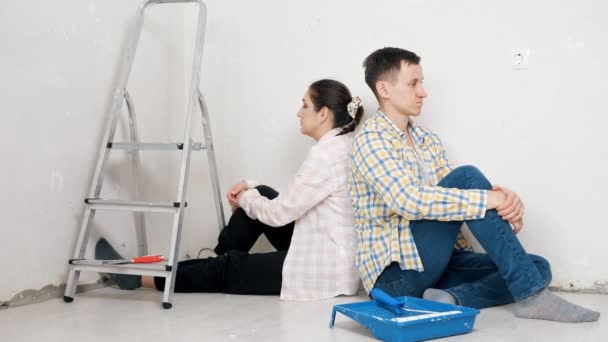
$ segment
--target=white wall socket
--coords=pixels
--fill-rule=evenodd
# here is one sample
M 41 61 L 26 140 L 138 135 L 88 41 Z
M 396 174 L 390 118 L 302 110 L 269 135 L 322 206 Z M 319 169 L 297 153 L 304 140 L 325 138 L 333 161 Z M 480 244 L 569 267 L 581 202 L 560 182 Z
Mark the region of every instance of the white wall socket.
M 521 69 L 528 69 L 529 65 L 529 60 L 530 50 L 527 48 L 517 48 L 512 50 L 511 57 L 512 69 L 518 70 Z

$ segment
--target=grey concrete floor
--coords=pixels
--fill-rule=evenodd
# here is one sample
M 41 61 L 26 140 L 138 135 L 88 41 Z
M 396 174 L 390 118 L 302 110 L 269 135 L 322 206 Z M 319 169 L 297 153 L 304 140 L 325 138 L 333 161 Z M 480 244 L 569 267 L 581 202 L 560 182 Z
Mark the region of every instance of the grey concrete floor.
M 160 292 L 148 290 L 126 291 L 108 288 L 79 294 L 71 305 L 59 300 L 53 300 L 38 304 L 7 309 L 0 311 L 0 341 L 14 342 L 27 341 L 73 341 L 77 342 L 120 341 L 176 342 L 181 341 L 309 341 L 375 341 L 368 330 L 343 315 L 338 314 L 334 329 L 327 328 L 333 305 L 366 300 L 365 296 L 336 298 L 331 300 L 312 302 L 282 302 L 276 297 L 224 295 L 220 294 L 176 294 L 173 308 L 167 311 L 160 308 Z M 440 341 L 608 341 L 608 325 L 604 316 L 597 323 L 569 324 L 515 318 L 506 306 L 483 310 L 477 319 L 473 333 L 443 339 Z M 599 295 L 559 293 L 563 297 L 606 314 L 608 310 L 608 295 Z

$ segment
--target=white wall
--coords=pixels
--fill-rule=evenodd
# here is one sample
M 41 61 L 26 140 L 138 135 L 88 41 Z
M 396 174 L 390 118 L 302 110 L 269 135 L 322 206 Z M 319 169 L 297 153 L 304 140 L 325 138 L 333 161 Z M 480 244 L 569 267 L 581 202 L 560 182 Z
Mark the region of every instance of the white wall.
M 368 113 L 376 110 L 375 102 L 363 79 L 362 60 L 374 50 L 386 46 L 399 46 L 421 54 L 429 97 L 419 121 L 441 134 L 452 160 L 457 164 L 476 164 L 495 183 L 510 187 L 520 194 L 526 205 L 526 223 L 520 238 L 529 252 L 545 256 L 552 262 L 556 287 L 572 283 L 578 289 L 594 287 L 607 291 L 608 271 L 605 265 L 608 236 L 602 214 L 608 189 L 602 175 L 608 166 L 606 155 L 607 142 L 601 137 L 607 123 L 604 99 L 608 52 L 606 38 L 608 5 L 599 1 L 423 1 L 419 0 L 371 1 L 208 1 L 210 16 L 202 86 L 208 95 L 217 143 L 223 188 L 242 177 L 254 177 L 283 189 L 310 145 L 311 140 L 299 135 L 295 114 L 307 84 L 322 77 L 333 77 L 346 83 L 356 95 L 362 96 Z M 531 52 L 529 70 L 511 70 L 510 55 L 512 48 L 529 48 Z
M 303 2 L 210 0 L 202 85 L 210 111 L 223 191 L 241 177 L 258 179 L 283 190 L 313 141 L 299 134 L 295 114 L 308 83 L 325 76 L 344 81 L 356 95 L 363 97 L 367 112 L 375 111 L 374 98 L 364 83 L 361 62 L 375 48 L 398 45 L 421 54 L 429 95 L 420 121 L 440 133 L 454 163 L 478 165 L 495 182 L 515 189 L 527 203 L 526 226 L 520 236 L 528 251 L 546 256 L 553 263 L 554 285 L 574 284 L 575 288 L 603 287 L 608 281 L 605 246 L 608 234 L 604 231 L 602 194 L 608 190 L 600 175 L 606 167 L 606 144 L 599 136 L 607 121 L 602 99 L 608 52 L 604 34 L 608 29 L 604 16 L 608 6 L 600 1 L 516 1 L 506 2 L 462 1 L 309 1 Z M 2 96 L 1 172 L 0 263 L 5 276 L 0 284 L 0 299 L 8 298 L 20 290 L 65 282 L 66 260 L 71 256 L 96 155 L 116 79 L 119 54 L 129 21 L 140 0 L 3 2 L 0 6 L 0 89 Z M 183 95 L 188 80 L 193 12 L 177 8 L 153 12 L 142 37 L 142 47 L 130 86 L 145 138 L 150 141 L 173 141 L 182 133 Z M 205 158 L 195 154 L 181 256 L 194 255 L 202 246 L 213 246 L 217 233 Z M 169 154 L 144 154 L 146 198 L 160 200 L 172 196 L 176 170 L 168 167 L 176 158 Z M 108 236 L 123 254 L 134 254 L 135 244 L 129 215 L 116 219 L 101 214 L 93 236 Z M 113 159 L 107 182 L 112 196 L 129 195 L 131 178 L 123 157 Z M 160 216 L 149 217 L 151 251 L 165 253 L 168 219 Z M 510 69 L 510 49 L 519 47 L 531 48 L 530 69 L 517 71 Z M 84 280 L 94 281 L 96 275 L 88 275 Z

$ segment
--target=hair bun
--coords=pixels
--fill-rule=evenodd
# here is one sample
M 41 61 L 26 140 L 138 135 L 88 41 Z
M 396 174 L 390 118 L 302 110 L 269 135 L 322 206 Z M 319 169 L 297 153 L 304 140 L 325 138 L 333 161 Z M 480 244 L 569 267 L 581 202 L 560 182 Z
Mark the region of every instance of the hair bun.
M 354 119 L 357 112 L 360 107 L 361 107 L 362 103 L 360 97 L 357 96 L 357 97 L 352 98 L 351 102 L 348 103 L 347 108 L 348 114 Z

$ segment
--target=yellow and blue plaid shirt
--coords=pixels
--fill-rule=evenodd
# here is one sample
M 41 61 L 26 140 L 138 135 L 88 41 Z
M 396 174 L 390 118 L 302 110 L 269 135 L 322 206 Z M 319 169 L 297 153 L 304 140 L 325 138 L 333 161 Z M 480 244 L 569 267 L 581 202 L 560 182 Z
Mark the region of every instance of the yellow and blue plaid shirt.
M 355 227 L 357 234 L 357 247 L 356 264 L 365 287 L 368 293 L 372 290 L 377 279 L 387 265 L 394 261 L 399 263 L 401 269 L 424 271 L 409 225 L 410 221 L 417 220 L 459 221 L 483 218 L 486 210 L 487 190 L 464 190 L 435 186 L 439 181 L 452 170 L 440 140 L 436 134 L 410 121 L 409 127 L 411 136 L 421 162 L 426 163 L 426 168 L 431 184 L 425 184 L 420 166 L 412 148 L 408 146 L 405 134 L 392 121 L 379 111 L 366 122 L 361 130 L 355 137 L 351 169 L 350 189 L 355 213 Z M 470 249 L 470 245 L 460 234 L 455 248 Z

